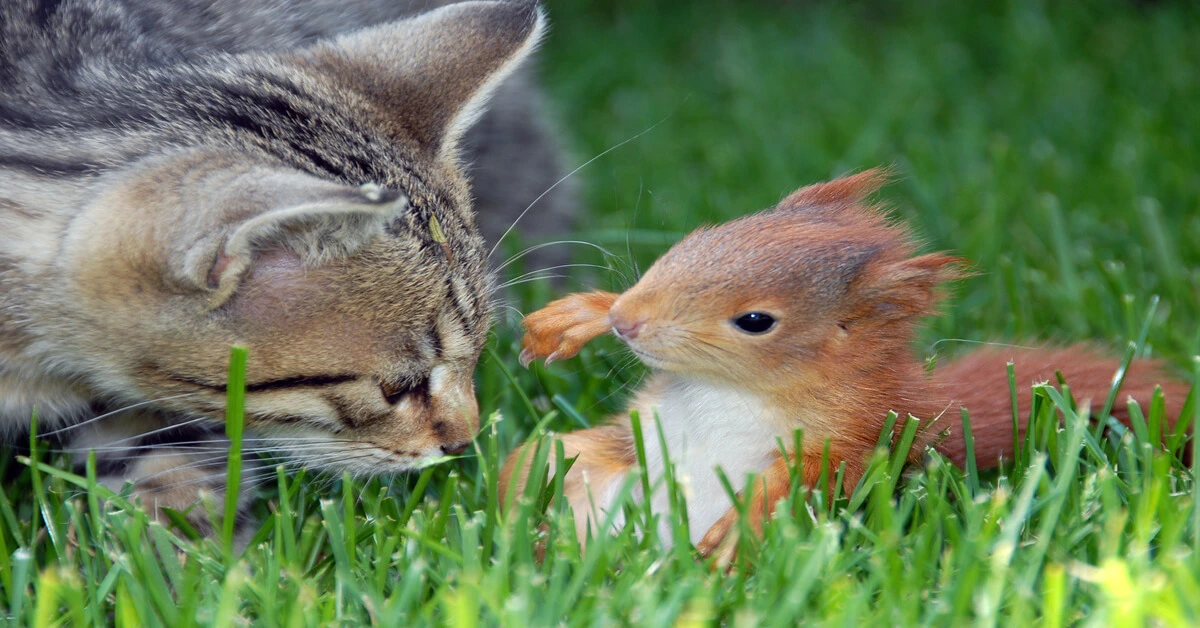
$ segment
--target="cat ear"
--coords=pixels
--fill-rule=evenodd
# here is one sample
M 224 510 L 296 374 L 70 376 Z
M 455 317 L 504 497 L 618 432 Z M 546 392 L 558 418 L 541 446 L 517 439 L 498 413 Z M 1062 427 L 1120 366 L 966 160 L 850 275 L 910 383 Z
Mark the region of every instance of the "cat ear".
M 226 223 L 191 246 L 184 257 L 184 273 L 190 283 L 208 293 L 208 307 L 215 308 L 227 301 L 260 254 L 267 251 L 281 251 L 293 256 L 300 268 L 308 268 L 354 254 L 383 234 L 386 226 L 408 208 L 408 198 L 401 193 L 370 184 L 357 187 L 336 184 L 296 173 L 275 173 L 258 178 L 241 190 L 230 190 L 226 202 L 238 206 L 242 212 L 228 218 Z
M 894 319 L 919 317 L 934 313 L 938 297 L 938 287 L 943 283 L 968 276 L 968 272 L 963 267 L 968 263 L 965 259 L 938 253 L 933 253 L 909 258 L 887 264 L 868 276 L 857 290 L 860 304 L 870 308 L 873 318 Z
M 363 95 L 379 111 L 373 113 L 398 138 L 413 138 L 421 149 L 438 159 L 454 159 L 459 138 L 480 116 L 495 88 L 536 48 L 547 23 L 537 2 L 462 2 L 438 9 L 413 18 L 364 30 L 312 48 L 307 60 L 347 89 Z

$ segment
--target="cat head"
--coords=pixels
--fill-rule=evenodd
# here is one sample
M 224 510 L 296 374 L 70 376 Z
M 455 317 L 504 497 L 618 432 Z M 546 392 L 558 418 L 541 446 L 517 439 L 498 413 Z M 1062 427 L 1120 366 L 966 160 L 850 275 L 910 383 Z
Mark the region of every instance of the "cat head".
M 460 4 L 284 53 L 225 56 L 127 78 L 131 86 L 155 98 L 135 103 L 145 115 L 129 116 L 139 137 L 158 133 L 161 147 L 102 174 L 85 209 L 68 225 L 59 266 L 63 284 L 58 321 L 71 321 L 45 334 L 68 349 L 87 384 L 122 401 L 150 400 L 171 411 L 222 419 L 229 347 L 236 344 L 248 347 L 247 424 L 311 466 L 371 473 L 412 468 L 467 448 L 479 423 L 472 376 L 489 328 L 491 286 L 484 244 L 475 227 L 468 190 L 457 156 L 458 140 L 483 109 L 489 94 L 533 49 L 544 27 L 540 8 L 531 3 L 473 2 Z

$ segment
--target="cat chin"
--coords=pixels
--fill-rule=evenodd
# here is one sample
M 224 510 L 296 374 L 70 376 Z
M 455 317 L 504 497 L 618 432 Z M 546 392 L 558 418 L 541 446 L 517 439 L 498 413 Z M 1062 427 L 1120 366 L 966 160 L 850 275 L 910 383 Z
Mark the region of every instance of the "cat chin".
M 400 451 L 368 442 L 343 440 L 330 436 L 323 438 L 319 436 L 293 437 L 269 436 L 263 439 L 270 449 L 286 460 L 285 466 L 291 469 L 304 469 L 325 473 L 338 473 L 347 472 L 356 477 L 365 477 L 418 470 L 450 460 L 453 456 L 447 456 L 438 445 L 407 451 Z
M 288 455 L 294 465 L 299 468 L 304 468 L 314 471 L 338 474 L 346 472 L 355 477 L 371 477 L 420 470 L 452 459 L 433 449 L 427 455 L 411 459 L 401 459 L 383 449 L 372 447 L 374 455 L 365 455 L 361 452 L 348 453 L 355 458 L 332 461 L 310 461 L 305 455 Z

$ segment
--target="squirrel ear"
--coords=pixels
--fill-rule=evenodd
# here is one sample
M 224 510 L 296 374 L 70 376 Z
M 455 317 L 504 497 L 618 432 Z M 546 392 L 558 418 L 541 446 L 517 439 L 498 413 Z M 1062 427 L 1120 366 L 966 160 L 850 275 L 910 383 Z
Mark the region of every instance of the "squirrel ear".
M 803 187 L 787 196 L 777 205 L 777 209 L 787 211 L 809 211 L 824 212 L 841 210 L 857 204 L 876 191 L 891 179 L 892 174 L 889 168 L 873 168 L 857 174 Z
M 189 282 L 208 293 L 208 306 L 213 309 L 228 300 L 260 253 L 271 250 L 282 250 L 294 255 L 300 266 L 309 268 L 356 253 L 383 233 L 385 226 L 409 207 L 406 195 L 371 184 L 358 187 L 335 184 L 298 173 L 277 172 L 263 176 L 239 189 L 228 190 L 227 202 L 243 211 L 191 246 L 184 256 L 184 273 Z M 260 211 L 246 215 L 246 208 Z
M 307 51 L 305 61 L 345 88 L 364 96 L 377 110 L 366 115 L 376 115 L 397 139 L 412 141 L 436 159 L 454 159 L 459 138 L 478 119 L 495 88 L 535 49 L 547 22 L 537 2 L 467 2 L 454 4 L 408 19 L 360 31 L 317 45 Z
M 961 267 L 968 262 L 964 259 L 939 253 L 934 253 L 909 258 L 883 266 L 870 277 L 859 291 L 862 304 L 870 308 L 873 316 L 888 319 L 912 318 L 932 314 L 938 299 L 937 289 L 942 283 L 964 277 L 968 274 Z

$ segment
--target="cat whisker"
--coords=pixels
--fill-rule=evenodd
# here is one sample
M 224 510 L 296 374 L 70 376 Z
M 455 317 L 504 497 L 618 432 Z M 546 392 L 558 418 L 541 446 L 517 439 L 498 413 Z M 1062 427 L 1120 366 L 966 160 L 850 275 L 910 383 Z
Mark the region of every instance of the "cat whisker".
M 525 281 L 539 273 L 570 268 L 596 268 L 621 274 L 623 279 L 625 279 L 624 274 L 617 270 L 607 266 L 596 264 L 576 263 L 558 265 L 527 272 L 512 279 L 500 285 L 497 289 L 502 289 Z
M 53 436 L 121 413 L 126 411 L 161 402 L 198 395 L 200 393 L 185 393 L 151 400 L 140 402 L 114 410 L 107 412 L 92 418 L 65 426 L 48 432 L 40 433 L 39 436 Z
M 673 116 L 675 112 L 672 112 L 662 119 L 639 133 L 608 148 L 585 162 L 562 177 L 538 196 L 523 210 L 490 249 L 487 256 L 489 260 L 503 241 L 512 231 L 518 223 L 537 203 L 554 189 L 589 165 L 611 152 L 638 139 L 654 130 Z
M 361 460 L 378 460 L 382 457 L 379 451 L 363 451 L 359 453 L 349 453 L 344 451 L 326 454 L 301 460 L 297 459 L 288 460 L 272 466 L 272 472 L 275 467 L 281 466 L 293 473 L 303 470 L 307 473 L 310 482 L 319 483 L 320 491 L 324 492 L 336 485 L 342 478 L 342 469 L 336 470 L 327 469 L 317 465 L 333 460 L 341 462 L 351 462 Z M 368 475 L 372 477 L 379 477 L 379 473 L 373 472 L 369 474 L 351 471 L 351 475 L 356 478 Z
M 640 269 L 638 266 L 636 258 L 633 256 L 629 237 L 630 229 L 628 225 L 637 223 L 636 222 L 644 189 L 644 181 L 639 177 L 639 187 L 638 194 L 633 211 L 632 219 L 627 223 L 625 243 L 627 257 L 632 265 L 636 279 L 640 281 L 641 275 Z M 626 280 L 628 286 L 628 281 Z
M 81 456 L 91 452 L 102 454 L 110 452 L 131 452 L 130 456 L 105 456 L 105 460 L 134 459 L 139 451 L 149 451 L 160 450 L 167 447 L 185 449 L 189 452 L 228 452 L 228 446 L 211 445 L 211 440 L 209 446 L 199 446 L 195 444 L 162 443 L 147 445 L 123 447 L 93 447 L 65 448 L 52 450 L 53 453 L 63 453 L 75 456 Z
M 227 455 L 229 449 L 228 445 L 199 446 L 190 444 L 164 443 L 130 447 L 99 447 L 56 449 L 52 453 L 62 453 L 74 456 L 85 456 L 89 451 L 102 455 L 105 461 L 121 461 L 137 459 L 145 455 L 147 451 L 152 452 L 167 449 L 184 450 L 180 453 L 192 454 L 209 453 Z M 273 455 L 281 453 L 281 448 L 272 446 L 262 446 L 258 447 L 243 447 L 241 451 L 243 455 Z M 124 453 L 128 455 L 109 455 L 109 454 Z M 308 448 L 319 446 L 314 444 Z
M 183 422 L 175 423 L 157 429 L 109 442 L 106 446 L 114 446 L 123 443 L 135 441 L 141 438 L 167 432 L 199 423 L 210 423 L 217 424 L 218 422 L 207 417 L 197 417 Z
M 138 482 L 153 478 L 159 475 L 179 470 L 208 466 L 227 460 L 228 446 L 219 446 L 217 447 L 178 447 L 183 450 L 182 455 L 209 453 L 213 455 L 191 460 L 190 462 L 176 466 L 158 473 L 136 478 Z M 319 443 L 305 446 L 307 452 L 317 451 L 320 458 L 335 458 L 346 453 L 345 443 L 329 443 L 322 447 Z M 243 454 L 250 455 L 266 454 L 271 455 L 281 454 L 279 447 L 253 447 L 243 449 Z M 120 461 L 142 459 L 144 455 L 135 453 L 127 456 L 105 456 L 106 461 Z M 137 449 L 158 450 L 163 450 L 177 447 L 175 443 L 168 443 L 141 447 Z M 280 463 L 286 466 L 294 466 L 295 460 L 285 459 Z M 113 451 L 125 451 L 132 448 L 118 448 Z
M 579 240 L 558 240 L 539 244 L 528 247 L 524 250 L 512 256 L 502 264 L 495 268 L 495 272 L 499 272 L 512 263 L 538 250 L 552 246 L 568 244 L 588 246 L 597 249 L 607 258 L 615 258 L 613 254 L 601 245 L 595 243 Z
M 157 449 L 166 446 L 176 447 L 217 446 L 221 441 L 211 440 L 193 440 L 163 443 L 157 443 L 142 445 L 133 445 L 121 446 L 106 444 L 91 446 L 71 446 L 50 448 L 49 452 L 60 453 L 81 454 L 91 451 L 99 452 L 114 451 L 125 451 L 145 449 Z M 221 449 L 229 449 L 226 444 Z
M 1008 348 L 1027 350 L 1034 350 L 1038 348 L 1010 343 L 984 341 L 956 338 L 944 338 L 936 341 L 929 346 L 929 353 L 936 353 L 937 346 L 942 343 L 949 342 Z
M 356 503 L 362 503 L 365 493 L 369 486 L 369 482 L 363 482 L 361 485 L 356 498 Z
M 206 480 L 215 477 L 224 477 L 225 466 L 216 464 L 226 461 L 226 456 L 213 456 L 197 460 L 152 474 L 132 479 L 134 485 L 165 475 L 183 470 L 200 469 L 211 466 L 213 471 L 201 478 L 194 478 L 164 485 L 162 488 L 168 488 Z M 368 457 L 363 454 L 349 454 L 343 449 L 333 450 L 310 457 L 306 461 L 294 460 L 286 460 L 278 463 L 286 468 L 299 468 L 310 460 L 320 461 L 331 460 L 353 460 Z M 242 474 L 243 480 L 254 477 L 255 475 L 266 471 L 261 465 L 253 464 L 247 473 Z M 274 467 L 279 465 L 273 465 L 269 468 L 273 471 Z
M 191 478 L 184 480 L 180 480 L 159 485 L 154 488 L 157 490 L 168 490 L 200 484 L 204 484 L 220 480 L 224 477 L 223 473 L 215 472 L 212 474 Z M 241 482 L 243 486 L 256 486 L 264 480 L 274 474 L 274 469 L 256 469 L 248 473 L 244 473 L 241 477 Z M 139 482 L 145 479 L 139 478 L 138 482 L 133 482 L 133 486 L 137 487 Z
M 284 437 L 268 436 L 266 437 L 259 437 L 252 439 L 243 439 L 243 443 L 250 442 L 258 442 L 272 444 L 295 443 L 329 443 L 352 444 L 362 442 L 351 439 L 335 438 L 321 436 L 303 437 L 305 436 L 290 437 Z
M 525 315 L 519 309 L 514 306 L 503 303 L 498 303 L 497 306 L 503 308 L 512 312 L 516 314 L 516 318 L 518 321 L 524 318 Z
M 545 275 L 542 275 L 530 277 L 518 280 L 513 280 L 505 283 L 498 287 L 501 289 L 511 287 L 517 285 L 538 281 L 567 278 L 569 275 L 561 274 L 549 274 Z
M 224 475 L 224 467 L 217 465 L 227 459 L 225 455 L 216 455 L 202 458 L 183 464 L 179 465 L 154 473 L 125 479 L 132 482 L 135 486 L 141 483 L 172 473 L 199 468 L 212 467 L 213 470 L 211 475 Z
M 199 445 L 219 446 L 223 449 L 228 449 L 228 442 L 222 442 L 221 437 L 214 435 L 213 439 L 197 440 L 173 441 L 143 445 L 116 445 L 115 442 L 97 446 L 75 447 L 52 448 L 51 451 L 69 453 L 83 453 L 87 451 L 113 451 L 124 450 L 157 449 L 165 446 L 174 447 L 189 447 Z M 356 442 L 342 439 L 330 439 L 317 437 L 275 438 L 243 437 L 243 451 L 250 449 L 253 444 L 260 443 L 272 444 L 284 442 L 317 443 L 317 444 L 330 442 L 341 443 Z

